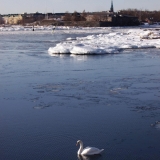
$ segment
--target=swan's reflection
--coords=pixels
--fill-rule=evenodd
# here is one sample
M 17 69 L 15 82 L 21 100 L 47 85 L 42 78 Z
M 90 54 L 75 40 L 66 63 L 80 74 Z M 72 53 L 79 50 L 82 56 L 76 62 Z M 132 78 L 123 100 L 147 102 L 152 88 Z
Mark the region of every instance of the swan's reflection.
M 100 155 L 94 155 L 90 156 L 78 155 L 77 158 L 78 156 L 78 160 L 97 160 L 102 156 Z

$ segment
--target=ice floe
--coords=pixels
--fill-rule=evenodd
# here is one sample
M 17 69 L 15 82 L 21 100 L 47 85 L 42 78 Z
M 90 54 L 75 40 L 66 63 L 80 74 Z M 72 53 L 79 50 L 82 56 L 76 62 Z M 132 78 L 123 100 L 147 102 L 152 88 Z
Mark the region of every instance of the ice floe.
M 77 37 L 76 39 L 72 39 L 71 37 L 67 38 L 66 41 L 56 44 L 56 46 L 48 48 L 48 52 L 52 57 L 52 54 L 99 54 L 114 53 L 118 53 L 122 50 L 127 49 L 134 49 L 155 48 L 160 48 L 160 29 L 152 29 L 136 28 L 132 28 L 134 29 L 129 29 L 121 30 L 121 29 L 114 31 L 113 28 L 111 33 L 98 34 L 98 35 L 95 34 L 84 37 Z
M 151 126 L 157 129 L 160 129 L 160 121 L 156 121 L 155 123 L 151 124 Z

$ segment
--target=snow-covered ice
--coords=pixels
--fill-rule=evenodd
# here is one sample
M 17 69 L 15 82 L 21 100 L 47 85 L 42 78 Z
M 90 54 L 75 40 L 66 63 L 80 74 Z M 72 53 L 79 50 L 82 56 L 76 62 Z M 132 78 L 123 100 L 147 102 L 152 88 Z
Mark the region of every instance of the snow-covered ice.
M 54 54 L 99 54 L 114 53 L 118 53 L 123 49 L 134 49 L 155 48 L 160 48 L 160 29 L 156 29 L 152 28 L 153 29 L 139 28 L 134 28 L 132 29 L 125 29 L 123 30 L 119 29 L 119 31 L 114 32 L 114 31 L 110 33 L 99 34 L 97 35 L 95 34 L 84 37 L 77 37 L 76 39 L 72 39 L 71 37 L 67 38 L 66 41 L 56 44 L 56 46 L 52 47 L 49 48 L 48 51 L 51 56 Z
M 17 25 L 3 26 L 4 25 L 0 26 L 0 31 L 2 32 L 6 32 L 9 31 L 7 32 L 12 31 L 32 31 L 33 30 L 33 26 L 25 26 Z M 48 26 L 34 26 L 34 30 L 37 31 L 50 31 L 54 28 L 53 27 L 52 25 Z M 66 30 L 70 28 L 68 27 L 63 26 L 59 27 L 56 27 L 56 30 L 64 30 L 65 29 Z

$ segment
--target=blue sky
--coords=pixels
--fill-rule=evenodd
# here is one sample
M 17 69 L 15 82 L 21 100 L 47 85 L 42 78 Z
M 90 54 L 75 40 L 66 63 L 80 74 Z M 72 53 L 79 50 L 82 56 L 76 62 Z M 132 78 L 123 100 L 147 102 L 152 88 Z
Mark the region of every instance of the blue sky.
M 72 12 L 76 11 L 81 12 L 84 10 L 87 12 L 94 11 L 104 11 L 109 10 L 111 2 L 111 0 L 0 0 L 0 14 L 18 13 L 22 13 L 27 12 L 27 13 L 40 12 L 44 13 L 47 12 L 65 12 L 67 11 Z M 145 9 L 152 10 L 160 10 L 160 0 L 113 0 L 115 12 L 121 9 L 135 8 L 145 10 Z

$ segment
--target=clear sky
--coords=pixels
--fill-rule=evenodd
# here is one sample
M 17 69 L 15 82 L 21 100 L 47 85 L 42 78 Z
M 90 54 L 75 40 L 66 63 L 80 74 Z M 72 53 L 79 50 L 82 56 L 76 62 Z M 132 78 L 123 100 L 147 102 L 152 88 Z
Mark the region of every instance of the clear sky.
M 37 12 L 37 11 L 42 13 L 51 12 L 57 13 L 58 12 L 64 12 L 69 11 L 67 12 L 72 12 L 76 11 L 81 12 L 84 10 L 87 12 L 98 11 L 106 11 L 110 9 L 111 4 L 111 0 L 0 0 L 0 14 L 20 13 L 24 13 L 25 12 L 30 13 Z M 115 11 L 122 9 L 134 8 L 139 9 L 146 10 L 144 9 L 151 10 L 160 10 L 160 0 L 113 0 L 114 7 Z

